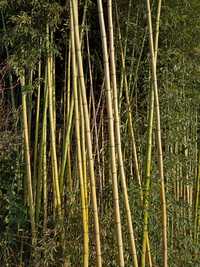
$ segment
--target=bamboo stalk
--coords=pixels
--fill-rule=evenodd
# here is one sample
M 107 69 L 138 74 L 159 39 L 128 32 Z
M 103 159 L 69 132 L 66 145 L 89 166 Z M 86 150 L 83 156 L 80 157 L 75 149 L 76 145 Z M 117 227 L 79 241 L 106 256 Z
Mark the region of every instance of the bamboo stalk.
M 64 143 L 64 148 L 62 162 L 61 167 L 60 180 L 59 178 L 60 185 L 61 197 L 63 194 L 63 183 L 65 171 L 67 159 L 67 155 L 69 147 L 70 141 L 70 135 L 72 127 L 72 122 L 74 106 L 74 98 L 72 97 L 70 108 L 70 109 L 67 122 L 67 126 L 65 138 Z
M 39 162 L 38 173 L 37 182 L 36 203 L 36 212 L 35 210 L 36 218 L 36 224 L 38 224 L 41 205 L 41 204 L 42 184 L 43 186 L 43 206 L 44 216 L 43 229 L 45 233 L 47 226 L 47 171 L 46 160 L 47 154 L 46 156 L 47 129 L 47 114 L 48 100 L 47 79 L 47 68 L 46 66 L 45 74 L 45 78 L 44 99 L 44 105 L 43 109 L 42 128 L 41 138 L 40 149 Z
M 150 95 L 149 113 L 148 124 L 147 143 L 146 166 L 145 167 L 145 186 L 143 194 L 143 221 L 143 240 L 142 247 L 141 266 L 145 267 L 146 251 L 147 242 L 148 236 L 148 219 L 149 213 L 148 215 L 149 201 L 150 185 L 151 179 L 151 175 L 152 155 L 152 140 L 153 126 L 154 106 L 154 94 L 152 86 L 150 92 L 151 97 Z
M 110 56 L 111 76 L 112 86 L 113 98 L 114 112 L 115 128 L 116 144 L 118 155 L 119 162 L 119 166 L 123 191 L 125 202 L 126 213 L 128 226 L 129 235 L 130 235 L 131 252 L 134 264 L 135 267 L 138 267 L 137 253 L 136 250 L 135 240 L 132 221 L 128 195 L 126 181 L 126 177 L 124 167 L 122 152 L 121 145 L 120 122 L 118 107 L 117 85 L 116 76 L 115 56 L 114 47 L 113 27 L 112 14 L 112 2 L 113 1 L 109 0 L 107 1 L 108 9 L 108 18 L 109 32 Z
M 75 123 L 76 133 L 77 147 L 78 167 L 80 180 L 81 198 L 82 205 L 83 227 L 84 250 L 83 261 L 83 265 L 84 267 L 88 267 L 89 265 L 89 243 L 88 224 L 88 218 L 86 205 L 87 201 L 85 193 L 84 177 L 83 173 L 84 171 L 82 159 L 81 145 L 80 134 L 80 128 L 79 109 L 79 105 L 77 89 L 77 76 L 76 57 L 75 52 L 74 31 L 74 24 L 72 10 L 71 8 L 71 32 L 72 48 L 72 52 L 71 50 L 72 56 L 73 78 L 73 82 L 75 109 Z
M 35 223 L 34 204 L 33 200 L 32 181 L 31 171 L 30 154 L 29 135 L 28 129 L 27 114 L 26 92 L 25 89 L 25 72 L 24 72 L 20 75 L 20 79 L 22 88 L 22 99 L 23 117 L 24 137 L 25 156 L 26 164 L 26 175 L 27 179 L 28 199 L 29 209 L 31 224 L 32 240 L 32 244 L 35 245 L 36 243 L 36 238 Z
M 125 62 L 125 58 L 123 50 L 121 34 L 119 24 L 119 19 L 117 9 L 116 11 L 118 27 L 119 40 L 120 44 L 120 48 L 122 63 L 123 75 L 125 90 L 125 95 L 127 104 L 128 126 L 131 137 L 131 141 L 133 154 L 134 163 L 136 178 L 137 178 L 140 189 L 140 192 L 142 192 L 141 181 L 141 176 L 139 170 L 139 165 L 138 160 L 136 143 L 134 129 L 132 115 L 131 105 L 130 101 L 128 84 L 127 79 Z M 141 198 L 142 200 L 142 196 L 141 194 Z
M 152 25 L 151 11 L 150 2 L 151 1 L 147 0 L 147 13 L 148 21 L 149 37 L 150 43 L 151 63 L 152 75 L 154 90 L 155 97 L 155 101 L 156 125 L 157 144 L 158 154 L 158 164 L 159 172 L 161 187 L 161 200 L 162 212 L 162 216 L 163 244 L 163 266 L 166 267 L 168 266 L 168 256 L 167 237 L 167 210 L 166 206 L 165 187 L 164 177 L 163 164 L 163 158 L 161 137 L 160 116 L 159 98 L 158 93 L 157 75 L 156 58 L 157 54 L 157 50 L 156 49 L 154 50 L 153 34 Z M 158 4 L 158 9 L 160 8 L 161 10 L 161 0 L 160 0 Z
M 78 70 L 78 77 L 79 79 L 82 98 L 83 103 L 83 107 L 85 122 L 86 137 L 88 156 L 89 160 L 90 184 L 92 199 L 94 218 L 95 230 L 96 252 L 97 266 L 100 267 L 102 266 L 101 245 L 100 242 L 100 234 L 99 225 L 98 210 L 97 203 L 96 190 L 96 186 L 94 169 L 94 165 L 92 149 L 91 135 L 90 128 L 90 124 L 88 111 L 88 107 L 86 93 L 86 89 L 85 85 L 83 67 L 81 49 L 79 33 L 78 16 L 76 4 L 76 0 L 71 0 L 72 5 L 74 24 L 75 41 L 76 55 Z
M 39 128 L 39 124 L 40 106 L 40 100 L 41 82 L 41 60 L 40 58 L 38 65 L 38 82 L 37 99 L 36 116 L 35 128 L 35 132 L 34 149 L 34 155 L 33 172 L 33 191 L 35 195 L 34 198 L 34 202 L 36 198 L 36 191 L 37 177 L 37 173 L 38 155 L 38 142 Z
M 105 84 L 106 92 L 107 110 L 108 116 L 109 138 L 110 142 L 111 160 L 112 181 L 113 191 L 114 204 L 115 220 L 117 235 L 118 252 L 119 262 L 119 266 L 122 267 L 124 266 L 123 241 L 122 239 L 121 220 L 120 215 L 119 198 L 118 187 L 117 174 L 116 157 L 115 146 L 114 127 L 113 122 L 114 124 L 113 112 L 111 92 L 110 77 L 110 71 L 109 66 L 107 46 L 107 42 L 105 26 L 103 11 L 102 1 L 98 0 L 98 8 L 100 28 L 103 54 L 104 66 Z
M 194 218 L 194 238 L 195 242 L 198 242 L 199 229 L 199 225 L 198 221 L 200 210 L 200 151 L 199 153 L 198 168 L 198 172 L 196 180 L 195 201 Z
M 53 172 L 53 178 L 55 186 L 55 199 L 57 207 L 59 219 L 59 220 L 62 225 L 62 219 L 61 200 L 59 184 L 58 168 L 57 159 L 56 149 L 55 122 L 55 115 L 53 105 L 53 91 L 52 72 L 51 74 L 52 68 L 52 57 L 51 53 L 48 53 L 47 62 L 47 73 L 48 89 L 49 103 L 48 107 L 49 107 L 50 130 L 51 144 L 51 152 Z M 46 48 L 49 50 L 49 47 Z M 47 25 L 47 29 L 48 31 L 48 27 Z M 47 34 L 48 36 L 48 32 L 47 30 Z

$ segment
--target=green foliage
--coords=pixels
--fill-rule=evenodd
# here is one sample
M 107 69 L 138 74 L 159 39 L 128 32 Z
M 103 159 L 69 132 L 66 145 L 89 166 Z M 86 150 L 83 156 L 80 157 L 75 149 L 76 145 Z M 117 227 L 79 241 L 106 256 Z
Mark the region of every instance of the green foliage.
M 1 0 L 0 3 L 0 10 L 2 10 L 6 8 L 8 4 L 7 1 L 8 0 Z
M 9 59 L 10 65 L 16 68 L 20 68 L 24 66 L 34 69 L 36 64 L 37 63 L 42 51 L 42 53 L 46 53 L 46 28 L 47 22 L 52 30 L 55 31 L 61 19 L 62 8 L 59 3 L 54 1 L 49 3 L 41 1 L 31 1 L 25 4 L 24 1 L 9 1 L 9 5 L 6 10 L 5 19 L 6 32 L 2 33 L 1 37 L 3 45 L 9 47 L 9 51 L 10 57 Z
M 0 256 L 1 264 L 5 264 L 5 265 L 11 261 L 10 255 L 11 251 L 20 250 L 20 238 L 18 235 L 18 231 L 27 228 L 27 214 L 23 199 L 22 189 L 22 185 L 20 181 L 21 177 L 21 172 L 19 164 L 19 147 L 21 146 L 19 137 L 15 135 L 10 131 L 1 131 L 0 146 L 1 147 L 0 158 L 0 224 L 0 241 Z

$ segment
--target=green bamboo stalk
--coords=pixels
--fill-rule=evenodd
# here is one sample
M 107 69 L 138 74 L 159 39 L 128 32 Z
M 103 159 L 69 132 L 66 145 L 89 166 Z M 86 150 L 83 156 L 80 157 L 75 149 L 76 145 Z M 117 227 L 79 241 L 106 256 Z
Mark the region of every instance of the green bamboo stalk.
M 152 155 L 152 140 L 153 126 L 154 106 L 154 94 L 153 89 L 150 85 L 150 100 L 149 107 L 148 124 L 147 143 L 147 147 L 145 175 L 145 186 L 143 194 L 143 221 L 143 237 L 142 250 L 141 263 L 141 267 L 145 267 L 146 251 L 147 242 L 148 236 L 148 219 L 149 213 L 148 215 L 149 201 L 150 185 L 151 179 L 151 175 Z
M 44 98 L 44 102 L 43 113 L 42 124 L 41 139 L 40 146 L 39 163 L 37 181 L 36 203 L 36 212 L 35 210 L 36 216 L 36 225 L 38 225 L 41 206 L 42 184 L 43 186 L 43 201 L 44 221 L 43 225 L 44 233 L 46 229 L 47 215 L 47 180 L 46 182 L 47 177 L 46 154 L 46 149 L 47 121 L 47 114 L 48 100 L 47 79 L 47 69 L 46 67 L 45 74 L 45 79 Z

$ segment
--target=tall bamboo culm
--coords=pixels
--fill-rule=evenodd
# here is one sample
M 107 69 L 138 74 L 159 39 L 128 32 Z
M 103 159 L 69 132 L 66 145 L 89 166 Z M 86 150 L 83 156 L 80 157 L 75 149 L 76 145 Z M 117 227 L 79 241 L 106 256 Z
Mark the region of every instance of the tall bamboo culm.
M 116 159 L 115 144 L 114 127 L 113 108 L 111 92 L 110 74 L 110 70 L 108 57 L 108 53 L 107 40 L 105 26 L 103 10 L 102 1 L 98 0 L 98 6 L 99 20 L 101 35 L 102 46 L 104 66 L 105 84 L 106 96 L 107 108 L 108 118 L 109 138 L 110 142 L 111 160 L 112 183 L 113 189 L 114 208 L 115 216 L 115 220 L 117 235 L 118 254 L 119 260 L 119 266 L 121 267 L 125 266 L 124 263 L 123 244 L 122 235 L 121 222 L 120 213 L 119 200 L 118 185 L 117 172 Z
M 160 115 L 159 98 L 158 93 L 157 72 L 157 61 L 155 55 L 158 52 L 154 50 L 153 32 L 152 23 L 151 8 L 150 1 L 148 0 L 146 1 L 147 7 L 147 17 L 148 21 L 149 37 L 150 50 L 151 58 L 151 66 L 153 85 L 154 89 L 155 101 L 156 126 L 156 137 L 157 141 L 158 159 L 158 166 L 160 179 L 161 187 L 161 196 L 162 216 L 162 220 L 163 242 L 163 266 L 166 267 L 168 266 L 168 256 L 167 235 L 167 210 L 166 206 L 165 187 L 164 177 L 163 164 L 163 158 L 162 147 L 161 136 Z M 157 6 L 161 8 L 161 0 L 160 0 Z
M 90 122 L 89 117 L 87 100 L 86 93 L 86 89 L 85 85 L 83 67 L 81 50 L 81 46 L 79 32 L 78 18 L 78 14 L 76 2 L 75 0 L 71 0 L 73 15 L 74 27 L 75 47 L 77 64 L 78 70 L 78 80 L 79 80 L 82 99 L 84 116 L 85 121 L 86 141 L 87 145 L 88 161 L 90 177 L 90 185 L 94 217 L 95 234 L 96 248 L 96 262 L 98 267 L 102 267 L 102 263 L 101 246 L 100 239 L 99 221 L 98 212 L 97 202 L 96 189 L 96 185 L 94 169 L 94 164 L 92 146 L 92 142 L 90 128 Z
M 25 156 L 26 168 L 26 180 L 28 192 L 28 201 L 30 218 L 31 222 L 32 240 L 32 244 L 35 245 L 36 243 L 36 238 L 35 219 L 35 211 L 33 199 L 32 182 L 31 167 L 30 156 L 30 152 L 29 135 L 28 128 L 27 109 L 26 95 L 27 93 L 25 87 L 25 70 L 22 70 L 20 76 L 20 80 L 22 88 L 22 105 L 23 119 L 24 139 Z
M 111 76 L 112 86 L 111 86 L 113 94 L 114 117 L 115 128 L 116 144 L 118 156 L 120 173 L 124 196 L 125 202 L 125 206 L 127 218 L 129 234 L 130 236 L 131 252 L 134 264 L 135 267 L 138 267 L 138 263 L 137 256 L 135 241 L 134 233 L 130 207 L 129 203 L 129 199 L 127 191 L 126 178 L 124 167 L 121 144 L 120 123 L 118 107 L 117 83 L 116 78 L 115 53 L 114 50 L 113 24 L 112 17 L 112 2 L 113 1 L 109 0 L 107 1 L 108 9 L 108 16 L 109 34 L 109 38 L 110 60 L 110 66 L 111 72 L 110 70 Z
M 89 242 L 88 223 L 88 218 L 86 204 L 87 206 L 87 200 L 85 191 L 83 170 L 83 165 L 81 149 L 80 126 L 80 116 L 79 107 L 80 105 L 78 100 L 77 83 L 77 76 L 76 57 L 75 53 L 74 32 L 74 25 L 72 9 L 71 7 L 71 41 L 72 42 L 71 49 L 72 58 L 73 78 L 73 96 L 75 104 L 75 123 L 76 133 L 77 149 L 78 167 L 80 180 L 81 200 L 82 204 L 83 236 L 83 245 L 84 243 L 83 250 L 83 265 L 84 267 L 88 267 L 89 265 Z

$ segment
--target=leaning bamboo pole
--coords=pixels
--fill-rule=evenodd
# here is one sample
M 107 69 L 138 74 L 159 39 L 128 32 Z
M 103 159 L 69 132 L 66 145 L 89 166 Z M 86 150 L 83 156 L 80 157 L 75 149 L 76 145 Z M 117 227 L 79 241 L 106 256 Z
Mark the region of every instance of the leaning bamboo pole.
M 196 243 L 198 242 L 199 230 L 199 222 L 198 222 L 200 211 L 200 153 L 199 151 L 198 160 L 198 168 L 196 182 L 195 198 L 194 203 L 195 201 L 194 208 L 194 239 Z
M 141 263 L 141 267 L 145 267 L 146 251 L 147 247 L 148 231 L 148 219 L 149 215 L 148 211 L 149 207 L 149 198 L 150 188 L 151 176 L 152 156 L 152 136 L 153 130 L 154 100 L 154 93 L 152 87 L 150 83 L 150 98 L 148 120 L 148 124 L 147 143 L 147 147 L 145 169 L 145 183 L 143 193 L 143 233 L 142 250 Z
M 96 252 L 96 256 L 97 266 L 100 267 L 102 266 L 102 257 L 101 252 L 100 233 L 99 226 L 98 209 L 97 204 L 96 189 L 96 185 L 94 169 L 94 164 L 92 146 L 90 127 L 90 122 L 89 117 L 87 100 L 85 83 L 84 78 L 83 66 L 82 59 L 81 47 L 79 31 L 78 18 L 78 13 L 77 9 L 76 0 L 72 0 L 71 2 L 72 6 L 74 25 L 75 47 L 76 51 L 76 55 L 78 70 L 78 77 L 80 85 L 81 94 L 82 98 L 84 115 L 85 121 L 86 141 L 87 145 L 89 171 L 90 175 L 90 181 L 91 195 L 93 207 L 94 219 L 95 230 Z
M 47 39 L 48 37 L 47 46 L 48 55 L 47 58 L 47 72 L 48 92 L 48 103 L 49 113 L 50 127 L 51 147 L 51 154 L 52 164 L 53 176 L 55 195 L 55 201 L 58 213 L 59 219 L 59 224 L 62 224 L 62 218 L 61 201 L 60 190 L 59 186 L 58 165 L 57 161 L 56 144 L 55 120 L 55 113 L 53 101 L 53 90 L 52 69 L 52 53 L 48 50 L 50 49 L 49 44 L 49 37 L 48 39 L 49 33 L 49 27 L 47 24 Z
M 123 242 L 122 238 L 121 221 L 120 214 L 119 199 L 118 186 L 117 175 L 116 156 L 115 147 L 114 124 L 113 111 L 111 91 L 110 76 L 110 68 L 109 66 L 107 42 L 105 26 L 103 10 L 102 1 L 98 0 L 98 8 L 100 28 L 103 54 L 104 68 L 105 81 L 106 95 L 107 106 L 108 120 L 109 133 L 110 145 L 111 156 L 112 180 L 113 192 L 114 202 L 115 220 L 117 235 L 118 252 L 119 262 L 119 266 L 122 267 L 124 266 Z
M 148 240 L 148 219 L 149 213 L 148 215 L 149 202 L 150 184 L 151 180 L 151 176 L 152 154 L 152 142 L 153 126 L 154 110 L 154 106 L 155 100 L 153 86 L 150 86 L 150 99 L 149 106 L 148 123 L 147 144 L 146 162 L 144 163 L 146 164 L 145 169 L 145 176 L 144 197 L 144 201 L 143 206 L 144 210 L 143 225 L 143 237 L 142 250 L 141 265 L 145 267 L 145 262 L 146 250 L 148 246 L 149 241 Z M 157 64 L 158 45 L 159 35 L 160 20 L 161 8 L 161 1 L 159 1 L 158 4 L 156 21 L 155 44 L 154 50 L 155 54 L 154 58 L 155 60 L 155 64 Z
M 36 224 L 40 223 L 39 222 L 39 217 L 40 213 L 41 205 L 42 187 L 43 189 L 43 203 L 44 221 L 43 226 L 44 224 L 44 229 L 46 229 L 47 215 L 47 182 L 46 157 L 46 149 L 47 143 L 46 145 L 47 125 L 47 114 L 48 100 L 47 79 L 47 69 L 46 67 L 45 73 L 45 77 L 44 98 L 44 104 L 42 118 L 42 127 L 41 134 L 40 149 L 40 153 L 38 156 L 38 162 L 39 160 L 38 169 L 37 181 L 36 202 L 36 206 L 35 210 L 36 218 Z
M 66 76 L 65 81 L 66 79 L 66 89 L 64 89 L 64 122 L 65 120 L 64 126 L 64 130 L 63 137 L 64 139 L 65 133 L 67 120 L 69 117 L 70 113 L 70 109 L 71 91 L 70 85 L 71 81 L 71 41 L 69 37 L 68 54 L 68 62 L 66 63 L 67 67 Z M 72 179 L 71 160 L 71 147 L 69 143 L 67 153 L 67 175 L 68 181 L 69 191 L 72 192 Z M 63 157 L 64 155 L 64 150 L 63 152 Z
M 138 155 L 137 149 L 135 136 L 134 127 L 132 116 L 131 104 L 130 101 L 130 96 L 127 78 L 125 62 L 125 56 L 122 42 L 122 38 L 120 29 L 118 11 L 116 6 L 116 14 L 118 29 L 118 35 L 120 47 L 120 51 L 122 63 L 123 76 L 125 93 L 126 101 L 127 105 L 128 125 L 129 133 L 130 131 L 132 149 L 133 153 L 133 158 L 135 170 L 136 178 L 137 178 L 140 189 L 140 192 L 142 192 L 141 177 L 139 168 Z M 142 196 L 141 194 L 141 198 L 142 200 Z
M 22 103 L 23 119 L 24 139 L 25 154 L 26 166 L 27 187 L 28 191 L 28 201 L 29 209 L 31 224 L 32 240 L 32 244 L 34 245 L 36 244 L 36 240 L 35 221 L 35 215 L 33 198 L 32 183 L 31 167 L 30 156 L 30 151 L 29 136 L 28 127 L 27 110 L 26 95 L 27 93 L 25 87 L 25 72 L 23 69 L 23 71 L 20 75 L 20 80 L 22 88 Z
M 46 233 L 47 229 L 47 224 L 48 210 L 47 212 L 48 204 L 48 192 L 47 173 L 47 112 L 48 96 L 48 92 L 46 87 L 45 98 L 45 103 L 43 117 L 43 125 L 42 142 L 41 146 L 42 154 L 41 156 L 43 168 L 42 174 L 43 190 L 43 219 L 43 232 Z
M 127 190 L 126 177 L 124 167 L 121 144 L 120 125 L 120 121 L 118 107 L 117 83 L 116 76 L 115 56 L 114 45 L 113 27 L 112 14 L 112 1 L 108 0 L 107 4 L 108 6 L 108 17 L 109 33 L 110 63 L 112 87 L 113 96 L 114 114 L 115 129 L 116 141 L 116 145 L 118 154 L 119 166 L 121 178 L 122 186 L 124 195 L 126 212 L 128 227 L 129 234 L 130 236 L 131 252 L 134 264 L 133 266 L 138 267 L 138 263 L 137 256 L 135 241 L 134 233 L 130 207 L 129 203 L 129 199 Z
M 34 202 L 36 202 L 36 195 L 37 177 L 38 173 L 37 173 L 38 155 L 38 148 L 39 130 L 39 118 L 40 112 L 41 90 L 41 58 L 39 59 L 38 68 L 38 79 L 37 96 L 36 114 L 35 128 L 35 132 L 34 147 L 34 154 L 33 171 L 33 193 L 35 194 L 34 197 Z
M 83 244 L 84 242 L 83 251 L 84 251 L 83 256 L 83 265 L 84 267 L 88 267 L 89 265 L 89 242 L 88 223 L 87 206 L 87 200 L 85 196 L 84 174 L 84 171 L 82 158 L 80 134 L 80 122 L 79 105 L 77 89 L 77 74 L 76 57 L 75 53 L 74 32 L 74 26 L 72 10 L 71 11 L 71 37 L 72 47 L 71 51 L 72 55 L 73 80 L 73 96 L 75 104 L 75 125 L 76 133 L 77 149 L 78 167 L 80 180 L 81 200 L 82 204 L 83 236 Z
M 121 32 L 120 29 L 118 11 L 116 6 L 116 14 L 118 30 L 118 36 L 120 47 L 120 51 L 121 57 L 124 76 L 124 85 L 125 91 L 126 101 L 128 105 L 128 126 L 131 137 L 131 142 L 132 146 L 134 163 L 135 171 L 138 182 L 140 188 L 140 192 L 141 204 L 143 201 L 143 192 L 142 187 L 141 176 L 139 166 L 138 156 L 135 138 L 134 128 L 133 126 L 132 113 L 130 99 L 131 94 L 130 89 L 130 85 L 132 78 L 131 76 L 129 79 L 129 86 L 127 80 L 127 76 L 125 62 L 124 49 L 123 49 Z M 140 54 L 136 68 L 135 75 L 134 83 L 133 86 L 133 91 L 137 80 L 139 66 L 141 59 L 142 53 L 144 48 L 144 44 L 146 37 L 146 31 L 145 31 Z M 150 250 L 150 244 L 148 234 L 147 232 L 147 239 L 145 242 L 145 253 L 146 251 L 146 246 L 147 244 L 147 249 L 149 264 L 150 267 L 152 266 L 152 262 Z M 133 67 L 130 68 L 133 69 Z M 152 119 L 153 121 L 153 116 Z
M 82 156 L 83 176 L 84 184 L 85 202 L 86 202 L 85 206 L 87 217 L 87 221 L 88 219 L 88 207 L 89 203 L 88 202 L 89 198 L 88 194 L 89 192 L 88 187 L 88 183 L 87 166 L 87 155 L 86 144 L 85 127 L 85 122 L 84 115 L 82 98 L 80 90 L 78 95 L 79 99 L 80 115 L 80 123 L 81 147 Z
M 61 169 L 59 179 L 60 184 L 60 188 L 61 196 L 63 196 L 64 186 L 64 177 L 67 161 L 67 157 L 69 149 L 70 140 L 70 136 L 72 127 L 72 122 L 74 107 L 74 98 L 72 98 L 71 101 L 69 113 L 67 123 L 66 131 L 64 141 L 64 147 L 62 160 L 61 165 Z
M 129 85 L 128 85 L 126 69 L 125 62 L 124 50 L 123 50 L 121 33 L 119 25 L 119 19 L 117 9 L 116 7 L 116 13 L 118 28 L 119 41 L 120 45 L 120 49 L 122 64 L 124 76 L 124 86 L 128 112 L 128 127 L 130 134 L 133 154 L 133 158 L 135 170 L 136 177 L 138 181 L 140 192 L 141 203 L 143 203 L 142 179 L 140 170 L 139 165 L 138 154 L 137 150 L 133 123 L 132 116 L 132 112 L 130 98 L 131 95 L 130 88 L 132 77 L 129 78 Z M 144 42 L 146 38 L 146 31 L 145 31 L 140 54 L 137 65 L 135 73 L 134 83 L 133 86 L 133 90 L 134 90 L 137 79 L 139 66 L 141 59 L 142 54 L 144 47 Z M 152 262 L 150 248 L 150 243 L 149 238 L 147 232 L 147 239 L 146 241 L 149 264 L 150 267 L 152 266 Z
M 157 61 L 156 59 L 157 51 L 153 50 L 155 49 L 154 45 L 153 36 L 152 22 L 151 11 L 150 1 L 148 0 L 146 1 L 147 7 L 147 16 L 148 20 L 149 38 L 150 47 L 151 59 L 151 67 L 153 84 L 154 88 L 155 99 L 155 103 L 156 125 L 156 135 L 157 139 L 158 159 L 158 164 L 159 172 L 161 187 L 161 195 L 162 217 L 162 228 L 163 234 L 162 232 L 163 238 L 163 266 L 166 267 L 168 266 L 168 258 L 167 237 L 167 210 L 166 206 L 165 187 L 164 177 L 163 164 L 163 158 L 162 147 L 161 136 L 160 115 L 159 98 L 158 94 L 157 73 L 157 64 L 156 66 Z M 160 0 L 157 7 L 161 9 L 161 0 Z

